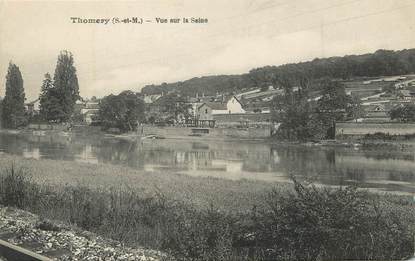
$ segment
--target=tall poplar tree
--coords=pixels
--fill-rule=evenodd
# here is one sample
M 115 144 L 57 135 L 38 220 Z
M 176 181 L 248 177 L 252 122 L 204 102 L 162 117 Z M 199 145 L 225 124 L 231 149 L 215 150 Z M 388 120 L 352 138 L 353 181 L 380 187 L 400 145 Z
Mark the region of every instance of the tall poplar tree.
M 24 101 L 25 103 L 25 94 L 23 84 L 23 79 L 19 67 L 11 62 L 9 64 L 8 71 L 6 77 L 6 88 L 5 95 L 4 99 L 2 103 L 2 126 L 6 128 L 16 128 L 21 126 L 26 123 Z
M 56 66 L 53 81 L 54 79 L 54 87 L 59 95 L 61 108 L 62 108 L 62 113 L 59 120 L 63 122 L 68 121 L 72 116 L 74 110 L 74 106 L 76 102 L 79 98 L 79 90 L 78 79 L 76 73 L 76 69 L 74 66 L 74 61 L 72 53 L 65 50 L 60 53 L 58 57 L 57 65 Z
M 64 116 L 63 107 L 62 109 L 60 96 L 56 88 L 54 87 L 53 82 L 49 73 L 46 73 L 41 89 L 41 93 L 39 98 L 40 106 L 40 116 L 44 119 L 50 122 L 55 122 L 61 120 Z

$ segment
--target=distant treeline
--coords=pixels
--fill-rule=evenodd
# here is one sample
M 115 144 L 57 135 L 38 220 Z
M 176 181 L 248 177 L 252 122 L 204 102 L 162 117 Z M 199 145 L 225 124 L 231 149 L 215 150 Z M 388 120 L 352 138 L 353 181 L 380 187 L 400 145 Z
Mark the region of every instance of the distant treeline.
M 237 92 L 245 88 L 256 86 L 265 88 L 271 85 L 284 87 L 297 85 L 305 77 L 310 81 L 328 77 L 334 79 L 341 79 L 345 80 L 357 77 L 369 77 L 386 76 L 413 73 L 415 72 L 415 49 L 406 49 L 401 51 L 379 50 L 372 54 L 356 55 L 352 55 L 341 57 L 333 57 L 321 59 L 317 58 L 311 61 L 299 63 L 288 64 L 277 66 L 269 66 L 253 69 L 246 74 L 238 75 L 228 75 L 208 76 L 190 79 L 182 82 L 168 83 L 164 83 L 160 85 L 147 85 L 142 89 L 142 93 L 147 95 L 173 91 L 181 93 L 185 95 L 194 96 L 197 94 L 213 95 L 217 93 L 228 93 Z

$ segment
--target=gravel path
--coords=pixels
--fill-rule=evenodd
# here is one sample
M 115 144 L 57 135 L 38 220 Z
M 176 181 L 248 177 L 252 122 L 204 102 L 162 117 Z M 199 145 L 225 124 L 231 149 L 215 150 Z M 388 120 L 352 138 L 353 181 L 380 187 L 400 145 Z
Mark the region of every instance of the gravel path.
M 37 216 L 28 212 L 8 207 L 0 207 L 0 238 L 11 243 L 56 260 L 127 260 L 150 261 L 158 261 L 164 259 L 165 255 L 161 252 L 142 248 L 129 248 L 116 241 L 105 239 L 92 233 L 41 219 Z

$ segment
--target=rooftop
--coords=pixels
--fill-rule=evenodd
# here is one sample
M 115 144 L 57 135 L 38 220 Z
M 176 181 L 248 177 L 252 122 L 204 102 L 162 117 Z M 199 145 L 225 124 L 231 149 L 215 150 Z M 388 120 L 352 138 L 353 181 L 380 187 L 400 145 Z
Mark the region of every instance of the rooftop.
M 213 110 L 227 110 L 226 104 L 219 102 L 206 102 L 201 105 L 202 107 L 205 104 Z

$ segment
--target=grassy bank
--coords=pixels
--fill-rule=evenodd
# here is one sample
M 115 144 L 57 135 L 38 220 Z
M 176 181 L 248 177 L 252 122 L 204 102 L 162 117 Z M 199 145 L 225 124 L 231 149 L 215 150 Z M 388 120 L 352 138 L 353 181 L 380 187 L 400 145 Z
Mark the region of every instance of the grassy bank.
M 274 188 L 258 195 L 251 189 L 248 194 L 241 193 L 240 201 L 251 194 L 252 198 L 249 202 L 231 204 L 233 208 L 218 207 L 219 201 L 214 201 L 209 205 L 201 191 L 194 191 L 191 200 L 187 197 L 179 197 L 179 187 L 169 191 L 166 187 L 158 188 L 155 193 L 145 193 L 140 189 L 114 184 L 103 186 L 86 184 L 62 183 L 58 186 L 40 182 L 32 173 L 30 168 L 15 167 L 14 165 L 1 165 L 0 182 L 0 203 L 7 206 L 15 206 L 52 219 L 60 220 L 132 245 L 138 244 L 168 252 L 178 260 L 338 260 L 351 259 L 396 260 L 409 256 L 413 253 L 415 224 L 415 208 L 409 197 L 376 195 L 350 188 L 334 189 L 305 186 L 295 181 L 294 187 Z M 232 190 L 243 189 L 246 184 L 228 181 L 227 185 Z M 213 193 L 224 193 L 225 188 L 214 189 Z M 261 187 L 262 183 L 250 183 L 252 187 Z M 170 187 L 181 186 L 177 180 Z M 237 195 L 231 193 L 232 200 L 238 200 Z M 197 182 L 191 178 L 189 182 L 195 185 Z M 217 200 L 227 195 L 219 194 Z M 58 169 L 52 169 L 59 177 Z M 221 180 L 211 181 L 219 185 Z M 203 182 L 211 179 L 199 179 Z M 212 189 L 208 183 L 207 188 Z
M 170 172 L 160 172 L 156 171 L 152 172 L 126 167 L 121 165 L 101 164 L 92 164 L 76 162 L 44 159 L 40 160 L 26 159 L 22 157 L 3 154 L 0 158 L 0 169 L 14 164 L 16 168 L 20 168 L 29 172 L 34 182 L 42 184 L 47 184 L 53 186 L 65 186 L 63 185 L 76 186 L 80 185 L 91 187 L 98 189 L 106 189 L 109 187 L 115 187 L 133 191 L 143 197 L 153 196 L 162 192 L 167 198 L 179 201 L 186 202 L 205 208 L 213 205 L 227 210 L 238 211 L 242 209 L 247 209 L 262 202 L 265 194 L 272 189 L 275 185 L 266 182 L 242 180 L 236 181 L 207 177 L 193 177 L 185 175 L 181 175 Z

